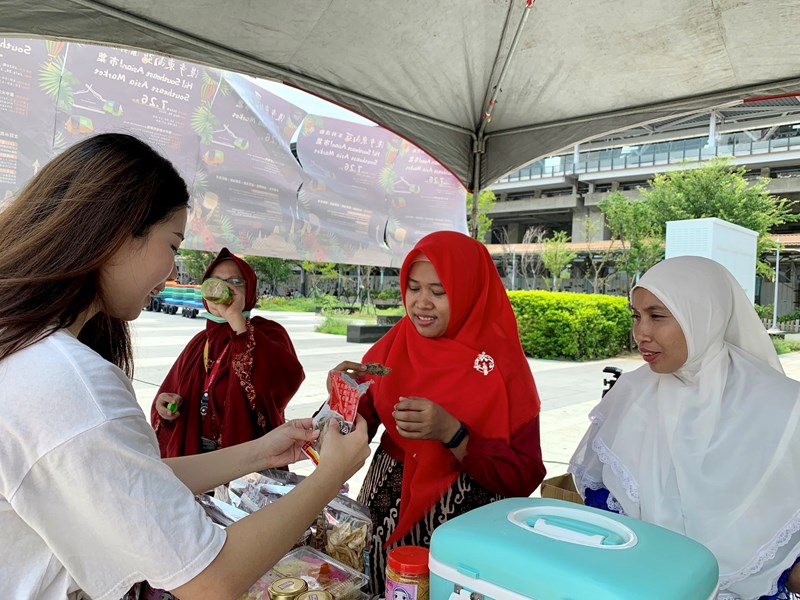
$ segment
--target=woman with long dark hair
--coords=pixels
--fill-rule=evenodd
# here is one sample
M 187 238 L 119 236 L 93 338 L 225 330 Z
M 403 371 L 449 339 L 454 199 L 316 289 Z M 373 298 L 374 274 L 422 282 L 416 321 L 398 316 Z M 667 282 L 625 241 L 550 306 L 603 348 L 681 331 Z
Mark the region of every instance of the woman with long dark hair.
M 328 435 L 319 468 L 286 497 L 222 531 L 207 518 L 192 495 L 252 471 L 294 462 L 301 456 L 300 444 L 315 437 L 308 420 L 292 421 L 253 441 L 212 453 L 162 461 L 155 435 L 138 405 L 129 378 L 134 370 L 127 322 L 137 317 L 150 294 L 159 292 L 175 268 L 174 256 L 183 238 L 188 201 L 187 187 L 172 165 L 144 143 L 126 134 L 104 134 L 82 140 L 48 163 L 0 215 L 0 416 L 0 527 L 6 543 L 0 544 L 0 598 L 80 598 L 80 592 L 96 600 L 120 598 L 135 582 L 147 579 L 153 587 L 171 590 L 183 600 L 237 597 L 284 555 L 308 524 L 367 458 L 366 426 L 360 422 L 349 436 Z

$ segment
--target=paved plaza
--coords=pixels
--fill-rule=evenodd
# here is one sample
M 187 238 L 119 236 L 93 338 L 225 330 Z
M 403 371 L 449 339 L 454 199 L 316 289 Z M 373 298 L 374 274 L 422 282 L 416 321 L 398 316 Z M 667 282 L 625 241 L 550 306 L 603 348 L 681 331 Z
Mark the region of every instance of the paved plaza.
M 615 366 L 627 371 L 642 365 L 643 361 L 637 356 L 578 363 L 559 361 L 528 359 L 542 400 L 541 427 L 543 455 L 549 476 L 565 473 L 566 464 L 588 425 L 588 413 L 599 400 L 602 392 L 605 366 Z M 252 312 L 278 322 L 288 330 L 306 374 L 306 378 L 300 389 L 287 408 L 287 418 L 309 417 L 327 397 L 325 384 L 327 371 L 343 360 L 359 361 L 371 344 L 348 343 L 343 336 L 317 333 L 313 331 L 320 317 L 311 313 L 266 312 L 257 310 Z M 136 366 L 134 386 L 140 404 L 149 421 L 151 403 L 162 380 L 187 342 L 206 325 L 204 320 L 144 311 L 132 325 Z M 800 352 L 781 357 L 786 374 L 794 378 L 800 378 Z M 351 495 L 355 495 L 360 488 L 368 463 L 350 481 Z M 305 475 L 314 467 L 306 461 L 293 465 L 292 470 Z M 372 445 L 374 451 L 378 440 L 377 436 Z

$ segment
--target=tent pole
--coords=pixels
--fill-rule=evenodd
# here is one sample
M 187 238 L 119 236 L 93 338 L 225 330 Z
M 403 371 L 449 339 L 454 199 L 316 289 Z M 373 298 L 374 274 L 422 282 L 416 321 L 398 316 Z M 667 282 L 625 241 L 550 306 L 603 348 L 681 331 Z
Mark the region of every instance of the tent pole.
M 473 193 L 470 222 L 470 234 L 474 239 L 478 239 L 479 228 L 478 221 L 478 203 L 480 192 L 480 165 L 481 157 L 485 149 L 483 138 L 481 137 L 473 141 L 473 158 L 474 162 L 473 171 Z
M 478 201 L 481 189 L 481 172 L 480 165 L 482 156 L 485 152 L 485 130 L 491 120 L 492 114 L 511 60 L 514 55 L 517 46 L 523 29 L 535 0 L 525 0 L 525 8 L 519 22 L 508 52 L 505 58 L 496 83 L 488 82 L 492 89 L 490 99 L 482 116 L 478 130 L 473 143 L 473 156 L 474 162 L 472 186 L 473 194 L 471 213 L 471 234 L 473 238 L 478 239 Z

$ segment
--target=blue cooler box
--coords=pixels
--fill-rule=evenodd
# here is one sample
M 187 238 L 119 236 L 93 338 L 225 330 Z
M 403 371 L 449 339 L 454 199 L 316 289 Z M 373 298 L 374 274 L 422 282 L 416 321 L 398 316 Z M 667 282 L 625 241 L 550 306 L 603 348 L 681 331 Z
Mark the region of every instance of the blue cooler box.
M 438 527 L 432 536 L 430 550 L 430 600 L 468 599 L 473 591 L 487 600 L 534 598 L 540 600 L 708 600 L 716 597 L 718 584 L 718 565 L 712 553 L 702 545 L 684 536 L 660 527 L 613 513 L 558 500 L 533 498 L 513 498 L 492 503 L 459 516 Z

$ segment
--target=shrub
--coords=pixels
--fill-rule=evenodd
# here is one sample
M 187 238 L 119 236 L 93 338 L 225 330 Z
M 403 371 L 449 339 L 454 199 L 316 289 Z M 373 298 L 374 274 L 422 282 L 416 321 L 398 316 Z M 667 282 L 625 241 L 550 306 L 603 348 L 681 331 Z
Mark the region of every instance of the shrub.
M 584 360 L 605 358 L 617 355 L 627 347 L 632 323 L 627 298 L 600 295 L 539 291 L 508 292 L 517 320 L 521 343 L 526 354 L 534 358 L 553 359 Z
M 777 354 L 784 354 L 799 351 L 800 349 L 800 341 L 781 339 L 776 337 L 772 337 L 772 342 L 775 347 Z
M 800 320 L 800 308 L 788 314 L 781 316 L 777 317 L 777 322 L 785 322 L 797 320 Z M 769 319 L 772 315 L 770 312 Z
M 267 297 L 258 300 L 256 307 L 262 310 L 293 312 L 314 312 L 317 302 L 314 298 L 300 297 L 296 298 L 292 297 Z
M 315 327 L 315 331 L 322 333 L 325 333 L 337 335 L 347 335 L 347 325 L 352 322 L 351 320 L 334 314 L 326 314 L 323 322 Z
M 374 297 L 381 300 L 393 300 L 400 301 L 401 297 L 401 292 L 399 288 L 388 288 L 378 292 Z
M 756 312 L 761 319 L 768 319 L 772 318 L 773 304 L 766 305 L 762 305 L 754 304 L 754 308 Z

